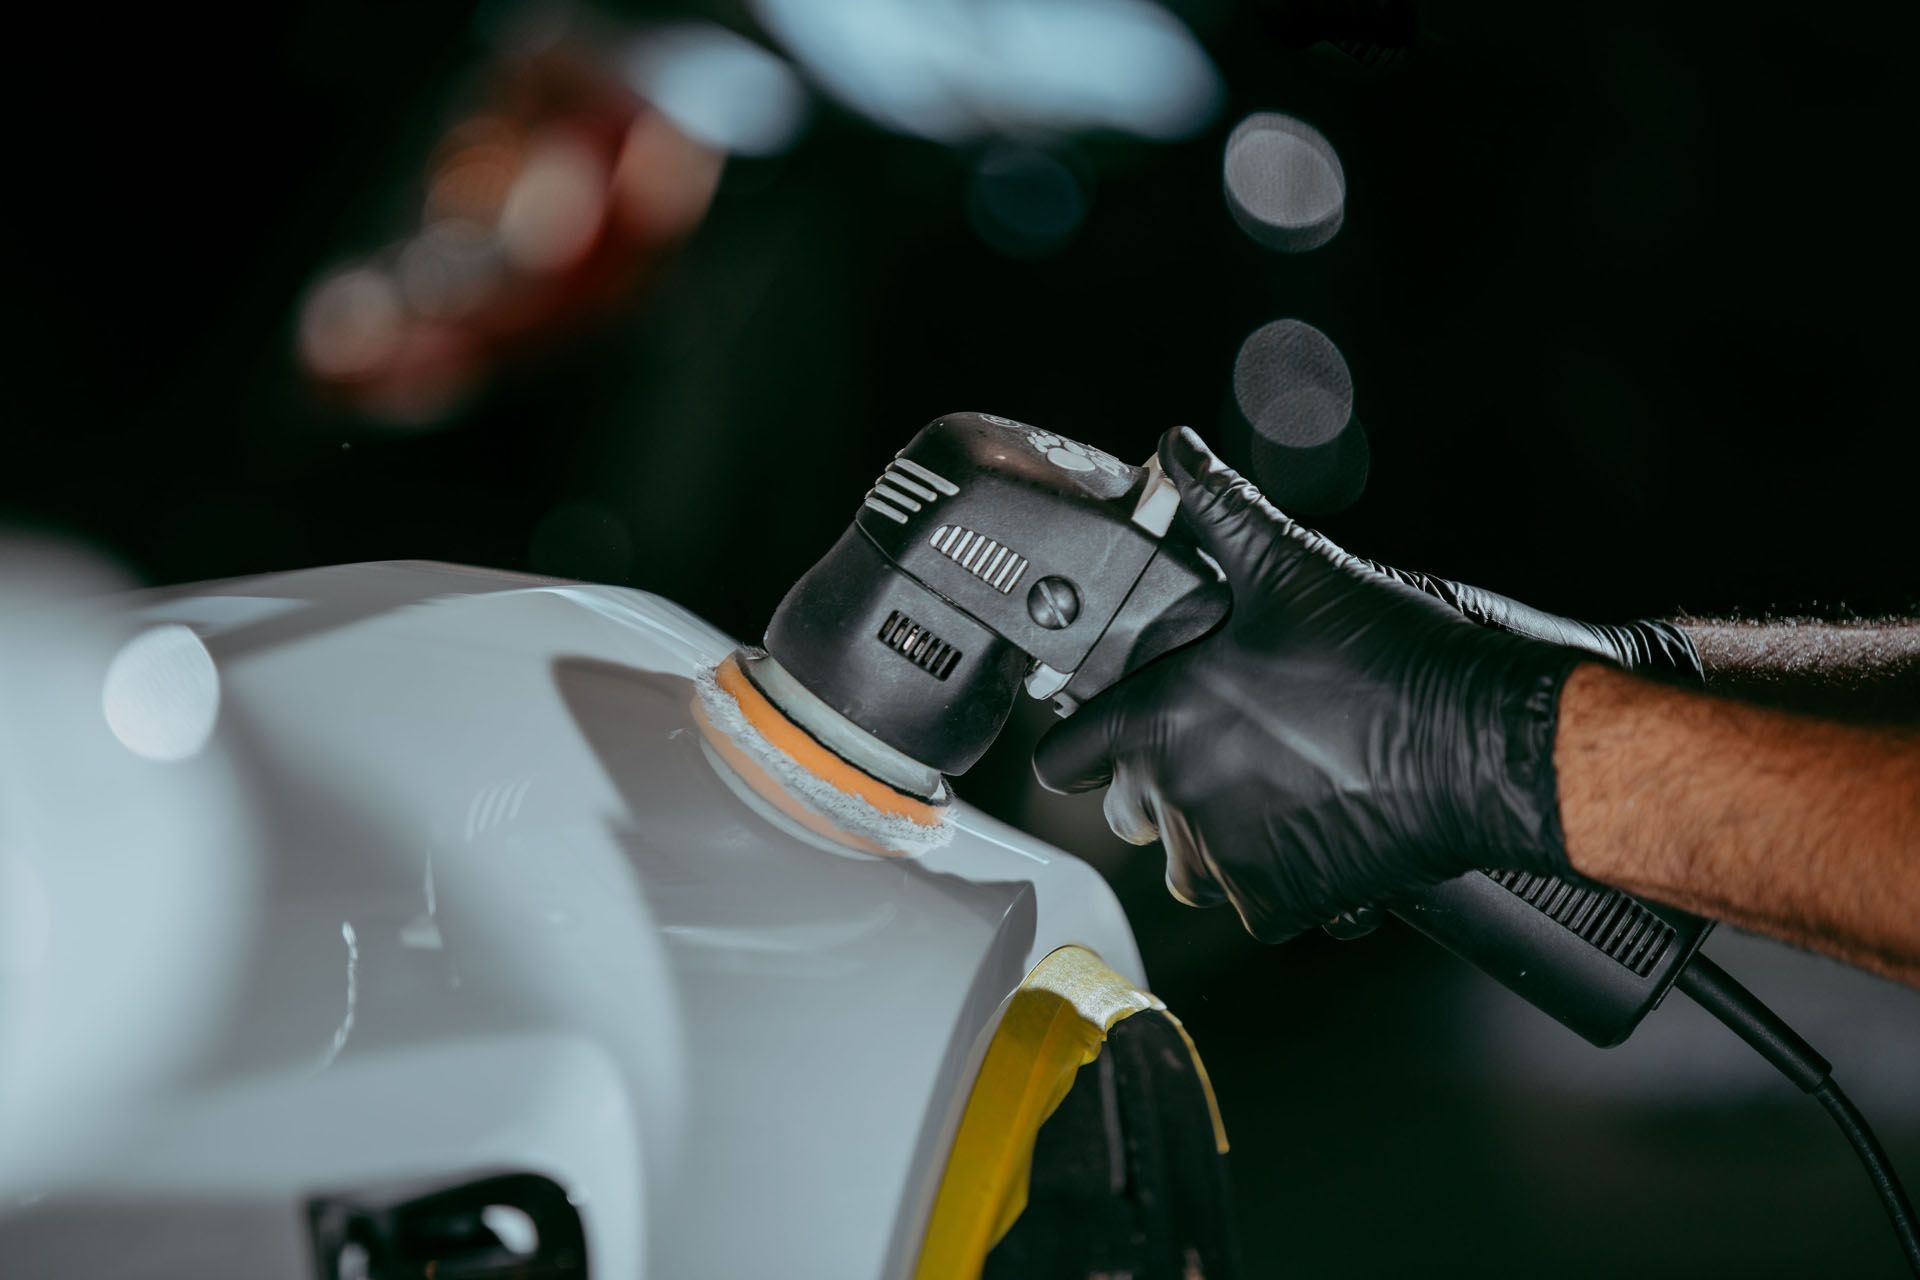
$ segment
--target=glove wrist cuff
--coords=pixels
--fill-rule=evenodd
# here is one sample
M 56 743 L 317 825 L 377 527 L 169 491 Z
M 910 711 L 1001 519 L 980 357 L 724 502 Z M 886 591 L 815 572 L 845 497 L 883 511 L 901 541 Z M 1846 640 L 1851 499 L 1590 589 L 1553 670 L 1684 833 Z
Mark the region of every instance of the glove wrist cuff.
M 1482 668 L 1479 703 L 1463 746 L 1476 758 L 1469 766 L 1473 776 L 1459 794 L 1466 803 L 1455 825 L 1459 833 L 1457 849 L 1476 866 L 1501 866 L 1557 876 L 1571 873 L 1560 813 L 1555 752 L 1561 691 L 1572 670 L 1583 663 L 1607 661 L 1584 650 L 1514 637 L 1504 637 L 1505 659 Z
M 1510 747 L 1510 757 L 1525 762 L 1518 766 L 1534 803 L 1533 844 L 1526 866 L 1561 876 L 1572 874 L 1561 816 L 1555 751 L 1560 703 L 1565 683 L 1575 668 L 1594 659 L 1588 654 L 1567 649 L 1539 667 L 1523 687 L 1524 720 L 1516 750 Z
M 1648 619 L 1630 623 L 1626 628 L 1632 659 L 1625 663 L 1628 670 L 1636 674 L 1672 679 L 1697 687 L 1706 684 L 1704 664 L 1692 639 L 1682 627 L 1672 621 Z

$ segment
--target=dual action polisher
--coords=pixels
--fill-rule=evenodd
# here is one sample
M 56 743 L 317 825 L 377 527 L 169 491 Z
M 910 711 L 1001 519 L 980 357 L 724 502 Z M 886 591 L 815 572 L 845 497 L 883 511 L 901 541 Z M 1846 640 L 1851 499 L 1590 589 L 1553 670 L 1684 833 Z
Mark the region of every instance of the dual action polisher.
M 992 415 L 960 412 L 937 419 L 918 433 L 868 491 L 851 527 L 786 595 L 765 633 L 764 650 L 736 652 L 715 675 L 764 738 L 813 777 L 894 817 L 933 827 L 950 795 L 944 776 L 964 773 L 996 738 L 1020 694 L 1051 701 L 1063 716 L 1142 664 L 1205 635 L 1227 616 L 1232 598 L 1220 574 L 1175 521 L 1179 496 L 1153 459 L 1140 468 L 1054 433 Z M 1394 913 L 1598 1045 L 1617 1044 L 1658 1003 L 1706 934 L 1708 922 L 1601 887 L 1505 871 L 1468 874 L 1394 906 Z

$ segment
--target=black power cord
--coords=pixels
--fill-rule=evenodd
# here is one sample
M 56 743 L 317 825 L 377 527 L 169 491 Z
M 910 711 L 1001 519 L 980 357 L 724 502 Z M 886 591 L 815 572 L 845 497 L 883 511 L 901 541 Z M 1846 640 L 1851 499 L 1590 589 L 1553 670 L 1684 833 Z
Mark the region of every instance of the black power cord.
M 1829 1112 L 1855 1150 L 1874 1185 L 1914 1276 L 1920 1277 L 1920 1235 L 1916 1229 L 1915 1211 L 1883 1147 L 1859 1111 L 1831 1078 L 1831 1064 L 1731 975 L 1705 956 L 1697 953 L 1675 980 L 1678 987 L 1747 1042 L 1802 1090 L 1816 1098 Z

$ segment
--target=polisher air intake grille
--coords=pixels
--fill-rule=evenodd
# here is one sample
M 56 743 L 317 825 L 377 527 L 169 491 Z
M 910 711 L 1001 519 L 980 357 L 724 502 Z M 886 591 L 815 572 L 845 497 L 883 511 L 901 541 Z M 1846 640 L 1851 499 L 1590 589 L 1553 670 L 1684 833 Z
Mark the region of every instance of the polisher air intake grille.
M 879 630 L 878 637 L 882 642 L 940 680 L 945 680 L 957 666 L 963 655 L 957 648 L 942 641 L 902 612 L 892 611 Z
M 900 524 L 908 523 L 910 516 L 936 501 L 942 495 L 952 496 L 959 492 L 958 486 L 924 465 L 905 458 L 896 458 L 866 495 L 863 505 Z
M 1566 881 L 1509 870 L 1486 871 L 1491 879 L 1567 928 L 1640 977 L 1648 976 L 1675 935 L 1675 929 L 1635 899 L 1617 891 L 1577 886 Z
M 1011 593 L 1023 577 L 1029 561 L 1006 546 L 975 531 L 957 526 L 941 525 L 932 535 L 928 544 L 1004 595 Z

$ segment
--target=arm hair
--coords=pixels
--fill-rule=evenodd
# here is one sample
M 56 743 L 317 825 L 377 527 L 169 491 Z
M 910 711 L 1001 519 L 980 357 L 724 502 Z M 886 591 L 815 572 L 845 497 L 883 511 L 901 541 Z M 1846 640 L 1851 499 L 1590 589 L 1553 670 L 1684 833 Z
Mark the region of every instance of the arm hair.
M 1709 691 L 1763 705 L 1862 724 L 1920 724 L 1920 620 L 1895 618 L 1838 622 L 1796 618 L 1751 620 L 1680 618 L 1675 621 L 1691 638 L 1704 663 Z

